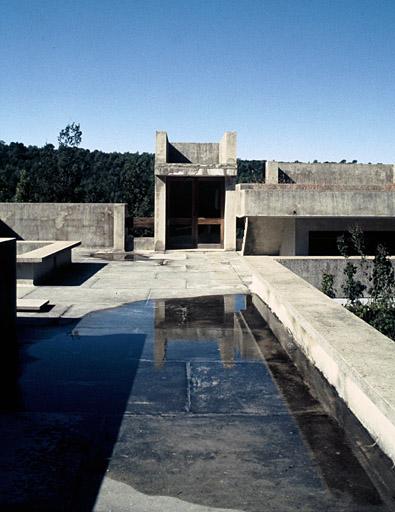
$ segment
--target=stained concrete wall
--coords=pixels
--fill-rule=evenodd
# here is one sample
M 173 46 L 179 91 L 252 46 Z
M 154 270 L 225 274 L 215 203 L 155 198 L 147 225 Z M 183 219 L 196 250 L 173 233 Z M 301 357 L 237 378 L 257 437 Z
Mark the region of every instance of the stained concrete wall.
M 173 142 L 169 144 L 168 163 L 189 163 L 208 164 L 219 163 L 219 143 L 181 143 Z
M 271 183 L 284 181 L 288 181 L 300 184 L 335 185 L 355 185 L 359 186 L 376 185 L 382 185 L 394 183 L 394 166 L 391 164 L 350 164 L 328 163 L 302 163 L 280 162 L 271 161 L 266 163 L 266 169 L 271 178 L 266 182 Z M 277 181 L 273 177 L 276 173 Z
M 322 279 L 324 273 L 328 273 L 334 275 L 334 289 L 336 297 L 343 298 L 344 294 L 342 290 L 342 286 L 345 280 L 344 269 L 347 262 L 344 258 L 340 257 L 320 256 L 279 256 L 274 259 L 293 272 L 311 284 L 318 289 L 321 289 Z M 371 284 L 368 279 L 366 272 L 371 273 L 373 257 L 369 257 L 364 267 L 361 266 L 361 258 L 357 257 L 352 257 L 348 260 L 356 265 L 358 270 L 355 278 L 367 286 L 363 296 L 369 296 L 369 288 Z M 393 265 L 395 268 L 395 256 L 392 260 Z
M 0 238 L 0 266 L 1 270 L 0 275 L 0 322 L 2 333 L 1 337 L 4 356 L 4 349 L 11 350 L 14 348 L 16 337 L 16 240 L 13 238 Z
M 253 216 L 280 217 L 314 216 L 322 217 L 395 217 L 395 203 L 394 198 L 395 188 L 392 184 L 385 187 L 360 188 L 354 187 L 350 188 L 342 187 L 321 187 L 298 185 L 270 185 L 262 184 L 250 185 L 238 184 L 238 217 Z
M 0 236 L 14 236 L 18 239 L 27 240 L 80 240 L 83 247 L 113 248 L 124 251 L 125 235 L 125 226 L 126 204 L 98 203 L 0 203 Z
M 250 217 L 248 217 L 248 222 L 247 231 L 245 235 L 245 239 L 244 254 L 269 255 L 291 255 L 295 254 L 295 219 L 289 218 Z

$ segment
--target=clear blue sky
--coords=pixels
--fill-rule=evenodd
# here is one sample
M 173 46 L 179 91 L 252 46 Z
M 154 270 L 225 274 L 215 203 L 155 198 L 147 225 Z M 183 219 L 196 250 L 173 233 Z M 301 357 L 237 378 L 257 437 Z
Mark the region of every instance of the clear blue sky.
M 236 130 L 238 134 L 238 153 L 240 157 L 286 160 L 347 160 L 395 162 L 395 0 L 389 0 L 258 0 L 50 0 L 0 0 L 0 139 L 42 145 L 46 142 L 56 143 L 58 132 L 70 121 L 79 121 L 83 132 L 83 147 L 108 151 L 154 151 L 154 130 L 167 130 L 172 141 L 217 141 L 225 130 Z

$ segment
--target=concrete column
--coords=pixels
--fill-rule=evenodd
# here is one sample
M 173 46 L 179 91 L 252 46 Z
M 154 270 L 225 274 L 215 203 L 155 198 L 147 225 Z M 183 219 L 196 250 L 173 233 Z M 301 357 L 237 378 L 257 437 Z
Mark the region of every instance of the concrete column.
M 167 133 L 164 131 L 157 131 L 156 134 L 156 140 L 155 159 L 156 163 L 166 163 L 167 161 L 168 149 L 168 140 Z
M 2 332 L 2 337 L 3 349 L 12 350 L 15 348 L 16 338 L 16 242 L 15 238 L 0 238 L 0 320 Z
M 236 182 L 236 177 L 225 177 L 225 201 L 224 224 L 224 249 L 227 251 L 236 251 L 236 224 L 237 196 L 235 188 Z
M 268 184 L 278 184 L 279 180 L 278 163 L 279 162 L 273 161 L 266 161 L 265 164 L 265 183 Z
M 225 132 L 219 144 L 219 164 L 231 164 L 235 165 L 237 157 L 237 132 Z
M 166 177 L 155 176 L 155 233 L 154 250 L 160 252 L 164 252 L 166 247 Z
M 126 204 L 114 204 L 113 209 L 113 246 L 114 250 L 123 252 L 125 249 L 125 230 Z

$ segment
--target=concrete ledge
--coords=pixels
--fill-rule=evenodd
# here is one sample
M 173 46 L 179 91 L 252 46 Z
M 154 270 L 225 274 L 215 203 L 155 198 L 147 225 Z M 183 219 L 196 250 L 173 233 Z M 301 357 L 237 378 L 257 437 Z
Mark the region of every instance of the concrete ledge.
M 133 240 L 133 250 L 136 251 L 153 251 L 154 249 L 154 237 L 135 237 Z
M 36 285 L 41 283 L 47 279 L 60 268 L 71 264 L 71 250 L 82 243 L 79 241 L 57 241 L 53 242 L 48 242 L 48 244 L 17 256 L 17 279 L 32 283 Z
M 395 462 L 395 343 L 330 299 L 272 258 L 261 256 L 248 256 L 244 258 L 252 272 L 252 283 L 249 289 L 262 299 L 290 332 L 306 356 L 321 372 L 330 384 L 334 386 L 339 395 L 385 453 Z

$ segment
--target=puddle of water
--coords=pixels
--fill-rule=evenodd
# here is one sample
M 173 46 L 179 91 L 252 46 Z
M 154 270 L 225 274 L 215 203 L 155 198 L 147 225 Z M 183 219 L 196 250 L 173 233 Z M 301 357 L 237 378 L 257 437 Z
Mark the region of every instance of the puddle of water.
M 24 504 L 40 510 L 58 510 L 60 500 L 66 510 L 92 510 L 103 479 L 107 477 L 150 495 L 165 495 L 208 507 L 230 508 L 248 512 L 305 510 L 348 511 L 394 510 L 394 478 L 387 460 L 376 447 L 357 451 L 356 430 L 365 448 L 370 441 L 361 427 L 341 429 L 311 392 L 269 326 L 283 342 L 284 334 L 266 311 L 264 321 L 249 296 L 236 295 L 198 298 L 145 301 L 89 314 L 74 326 L 40 327 L 21 330 L 21 363 L 13 410 L 3 417 L 0 428 L 6 470 L 0 477 L 0 508 Z M 301 368 L 307 368 L 302 355 L 293 353 Z M 323 398 L 325 383 L 319 382 Z M 303 378 L 309 379 L 311 374 L 306 371 Z

